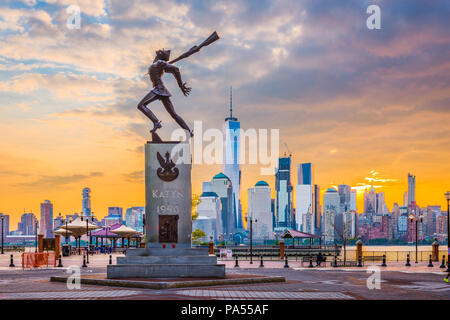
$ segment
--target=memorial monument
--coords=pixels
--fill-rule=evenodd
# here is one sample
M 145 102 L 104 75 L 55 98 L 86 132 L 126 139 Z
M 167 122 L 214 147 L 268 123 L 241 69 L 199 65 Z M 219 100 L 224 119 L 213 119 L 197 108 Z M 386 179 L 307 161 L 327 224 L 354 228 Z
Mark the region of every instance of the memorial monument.
M 146 195 L 145 248 L 128 248 L 125 257 L 118 257 L 116 265 L 107 265 L 107 278 L 162 278 L 185 277 L 204 277 L 225 278 L 225 265 L 217 263 L 216 255 L 209 255 L 209 248 L 191 248 L 192 223 L 191 212 L 191 158 L 189 141 L 163 141 L 156 131 L 162 127 L 161 123 L 147 105 L 156 100 L 160 100 L 168 112 L 176 122 L 192 136 L 194 135 L 184 120 L 176 113 L 170 98 L 170 94 L 162 81 L 162 77 L 165 72 L 173 74 L 183 94 L 187 96 L 191 90 L 181 79 L 181 73 L 174 63 L 199 51 L 202 47 L 206 46 L 219 39 L 216 31 L 199 46 L 193 47 L 179 57 L 169 62 L 170 56 L 170 50 L 163 49 L 156 51 L 156 57 L 149 69 L 149 76 L 154 88 L 138 103 L 138 108 L 153 122 L 152 141 L 147 142 L 145 146 L 145 191 Z

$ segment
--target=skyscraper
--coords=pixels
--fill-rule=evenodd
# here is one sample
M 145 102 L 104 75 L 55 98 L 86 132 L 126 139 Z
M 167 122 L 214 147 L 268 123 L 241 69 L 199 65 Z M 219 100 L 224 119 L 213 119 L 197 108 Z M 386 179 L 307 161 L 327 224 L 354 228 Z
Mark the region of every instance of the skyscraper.
M 275 221 L 276 219 L 275 231 L 283 231 L 287 228 L 295 228 L 295 223 L 293 211 L 292 200 L 292 192 L 293 188 L 291 182 L 291 156 L 279 158 L 279 164 L 277 169 L 276 167 L 275 182 L 275 188 L 276 192 L 275 203 Z
M 108 217 L 113 218 L 118 218 L 121 222 L 123 219 L 123 208 L 119 207 L 108 207 Z
M 213 177 L 212 182 L 203 182 L 203 192 L 214 192 L 219 197 L 221 205 L 222 232 L 229 234 L 232 233 L 233 235 L 237 230 L 236 226 L 237 226 L 233 209 L 233 203 L 235 198 L 233 196 L 232 184 L 230 180 L 227 176 L 222 173 L 219 173 Z
M 82 190 L 82 207 L 83 215 L 88 216 L 92 215 L 91 214 L 91 201 L 90 196 L 91 190 L 87 187 Z
M 59 213 L 59 215 L 54 219 L 53 226 L 53 230 L 55 230 L 64 224 L 63 221 L 64 218 L 63 217 L 61 213 Z
M 45 200 L 44 203 L 40 203 L 40 234 L 44 235 L 44 238 L 52 238 L 54 237 L 53 230 L 53 205 L 49 200 Z
M 335 212 L 338 212 L 340 207 L 340 198 L 339 194 L 336 189 L 332 188 L 328 188 L 324 195 L 323 202 L 323 206 L 324 210 L 331 210 Z
M 340 205 L 339 212 L 343 213 L 348 211 L 349 209 L 350 211 L 351 193 L 351 189 L 349 185 L 342 184 L 338 186 L 338 190 L 340 199 Z
M 127 209 L 126 208 L 125 220 L 126 226 L 127 226 L 136 230 L 136 231 L 143 232 L 143 218 L 145 214 L 145 207 L 132 207 Z
M 369 223 L 372 223 L 372 218 L 376 213 L 377 203 L 377 199 L 375 190 L 373 184 L 373 180 L 369 191 L 368 193 L 365 189 L 364 198 L 364 213 L 367 218 Z
M 270 187 L 266 181 L 260 181 L 255 184 L 254 188 L 248 188 L 248 216 L 252 218 L 254 222 L 253 225 L 253 239 L 258 240 L 267 240 L 272 238 L 273 230 L 273 222 L 271 210 L 271 191 Z
M 242 229 L 242 216 L 240 200 L 241 170 L 240 172 L 239 156 L 240 152 L 239 148 L 240 144 L 240 123 L 237 118 L 232 116 L 232 90 L 230 87 L 230 115 L 226 118 L 223 127 L 224 147 L 223 158 L 224 156 L 222 169 L 223 173 L 231 180 L 232 190 L 234 200 L 232 209 L 235 216 L 235 220 L 237 229 Z
M 323 199 L 323 207 L 324 213 L 323 222 L 324 220 L 323 227 L 323 234 L 327 243 L 333 242 L 335 239 L 335 229 L 336 217 L 338 213 L 340 206 L 340 198 L 339 194 L 337 190 L 333 188 L 329 188 L 325 193 Z
M 35 235 L 36 233 L 36 225 L 37 219 L 33 213 L 25 213 L 21 216 L 21 220 L 18 224 L 18 231 L 23 235 Z
M 376 214 L 379 215 L 383 215 L 388 213 L 388 210 L 385 201 L 385 193 L 383 192 L 379 192 L 381 193 L 376 194 L 377 203 L 376 208 Z
M 351 190 L 350 206 L 350 210 L 357 212 L 357 191 L 355 190 Z
M 193 223 L 193 230 L 200 229 L 205 232 L 208 240 L 211 235 L 215 240 L 219 240 L 219 236 L 223 233 L 222 225 L 221 208 L 221 202 L 219 196 L 214 192 L 203 192 L 200 198 L 200 201 L 197 206 L 197 211 L 198 215 L 197 219 Z
M 312 183 L 313 179 L 312 164 L 310 163 L 303 163 L 298 165 L 298 183 L 296 187 L 296 224 L 298 229 L 304 232 L 314 234 L 315 230 L 315 226 L 314 219 L 306 218 L 307 214 L 313 215 L 314 208 L 313 187 Z
M 322 218 L 321 213 L 322 215 L 322 211 L 320 203 L 320 188 L 316 183 L 314 186 L 314 192 L 313 196 L 314 202 L 314 210 L 315 230 L 315 234 L 320 234 L 321 230 L 321 226 Z
M 6 215 L 2 213 L 0 213 L 0 217 L 3 216 L 4 216 L 3 225 L 3 230 L 0 230 L 0 234 L 2 234 L 5 239 L 7 234 L 8 236 L 9 232 L 9 215 Z
M 412 202 L 415 202 L 415 176 L 409 173 L 408 174 L 408 206 L 411 205 Z

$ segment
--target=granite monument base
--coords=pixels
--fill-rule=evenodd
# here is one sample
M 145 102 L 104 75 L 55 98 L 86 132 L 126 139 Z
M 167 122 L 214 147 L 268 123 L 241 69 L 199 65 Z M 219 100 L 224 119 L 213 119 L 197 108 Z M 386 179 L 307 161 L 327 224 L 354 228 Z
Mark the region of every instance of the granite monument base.
M 107 279 L 132 278 L 180 278 L 187 277 L 202 278 L 206 277 L 211 278 L 225 278 L 225 264 L 217 264 L 217 256 L 208 254 L 208 249 L 204 248 L 142 248 L 140 249 L 128 249 L 125 257 L 117 257 L 117 265 L 108 265 L 107 270 Z

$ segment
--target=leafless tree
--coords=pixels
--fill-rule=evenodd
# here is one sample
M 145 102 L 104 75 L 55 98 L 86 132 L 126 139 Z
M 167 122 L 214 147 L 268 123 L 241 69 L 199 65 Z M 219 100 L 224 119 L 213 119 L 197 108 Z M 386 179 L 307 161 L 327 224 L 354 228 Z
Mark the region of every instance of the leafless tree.
M 347 234 L 347 227 L 348 229 L 347 223 L 345 218 L 343 216 L 343 219 L 342 230 L 336 227 L 334 223 L 331 223 L 333 227 L 334 230 L 342 240 L 343 241 L 344 255 L 344 267 L 346 264 L 346 252 Z

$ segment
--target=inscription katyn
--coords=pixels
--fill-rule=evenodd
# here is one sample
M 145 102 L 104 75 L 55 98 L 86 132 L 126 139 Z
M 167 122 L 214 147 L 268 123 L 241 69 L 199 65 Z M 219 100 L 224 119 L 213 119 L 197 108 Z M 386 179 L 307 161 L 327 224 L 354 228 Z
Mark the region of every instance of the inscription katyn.
M 155 198 L 167 198 L 180 199 L 184 198 L 184 195 L 180 192 L 176 190 L 152 190 L 152 197 Z

